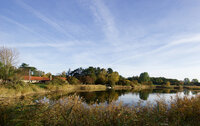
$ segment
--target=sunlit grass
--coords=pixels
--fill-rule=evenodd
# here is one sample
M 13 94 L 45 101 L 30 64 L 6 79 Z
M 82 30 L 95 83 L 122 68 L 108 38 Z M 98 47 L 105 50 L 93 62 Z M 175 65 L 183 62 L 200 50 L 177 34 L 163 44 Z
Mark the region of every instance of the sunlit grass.
M 16 97 L 23 96 L 31 94 L 40 93 L 46 93 L 58 91 L 62 91 L 69 92 L 82 90 L 87 91 L 106 90 L 106 86 L 104 85 L 73 85 L 65 84 L 61 85 L 57 84 L 51 84 L 39 83 L 35 84 L 25 83 L 19 83 L 21 84 L 0 85 L 0 98 L 11 97 Z
M 161 126 L 165 125 L 174 126 L 181 126 L 185 125 L 190 126 L 196 126 L 200 125 L 199 119 L 200 111 L 200 96 L 196 96 L 191 98 L 186 97 L 182 98 L 178 96 L 167 103 L 163 100 L 159 100 L 155 105 L 149 104 L 144 106 L 139 103 L 136 105 L 130 106 L 126 106 L 121 103 L 112 102 L 108 105 L 102 104 L 90 105 L 86 105 L 83 99 L 77 96 L 70 96 L 65 99 L 61 99 L 55 102 L 56 103 L 40 102 L 36 103 L 20 102 L 20 104 L 13 104 L 15 103 L 6 104 L 6 102 L 2 102 L 0 106 L 0 125 L 65 125 L 69 126 L 76 125 L 89 125 L 93 126 L 100 125 L 111 125 L 115 126 L 128 125 L 135 125 L 142 126 L 140 125 Z
M 23 95 L 25 95 L 38 92 L 44 92 L 45 90 L 36 85 L 27 83 L 28 84 L 22 83 L 18 84 L 6 85 L 1 85 L 0 88 L 0 98 L 5 97 L 15 97 Z

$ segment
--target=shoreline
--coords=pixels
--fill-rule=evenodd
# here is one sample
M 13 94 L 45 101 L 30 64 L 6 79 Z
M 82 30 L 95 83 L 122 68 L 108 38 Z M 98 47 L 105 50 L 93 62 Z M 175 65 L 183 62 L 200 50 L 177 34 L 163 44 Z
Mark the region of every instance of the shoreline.
M 23 92 L 23 90 L 21 90 L 5 88 L 0 87 L 0 99 L 13 98 L 18 98 L 26 96 L 45 94 L 57 92 L 64 92 L 69 93 L 73 92 L 86 91 L 88 92 L 93 91 L 106 91 L 107 89 L 108 88 L 104 85 L 58 85 L 54 85 L 36 84 L 30 84 L 31 90 L 27 92 Z M 111 89 L 116 90 L 131 90 L 138 91 L 148 89 L 183 89 L 196 90 L 200 90 L 200 86 L 169 86 L 151 85 L 135 85 L 134 87 L 128 86 L 116 85 Z M 25 89 L 27 89 L 26 87 Z M 31 87 L 32 86 L 34 87 Z
M 32 89 L 28 89 L 30 90 L 26 92 L 25 93 L 23 89 L 17 90 L 19 89 L 14 89 L 10 88 L 0 87 L 0 99 L 11 98 L 18 98 L 26 96 L 35 95 L 45 94 L 57 92 L 68 92 L 85 91 L 106 91 L 107 89 L 108 88 L 104 85 L 58 85 L 48 85 L 34 84 L 30 84 L 30 86 L 24 89 L 30 88 Z M 130 90 L 132 89 L 138 91 L 136 90 L 150 89 L 155 88 L 155 86 L 143 85 L 138 85 L 133 87 L 129 86 L 128 86 L 117 85 L 112 88 L 114 90 Z

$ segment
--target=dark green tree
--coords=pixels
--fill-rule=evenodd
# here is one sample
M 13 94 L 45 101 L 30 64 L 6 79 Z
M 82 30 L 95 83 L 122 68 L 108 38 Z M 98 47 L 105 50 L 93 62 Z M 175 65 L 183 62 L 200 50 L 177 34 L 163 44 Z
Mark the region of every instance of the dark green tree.
M 141 73 L 139 78 L 140 82 L 146 82 L 150 81 L 150 78 L 148 73 L 146 72 L 142 73 Z
M 197 84 L 199 83 L 198 79 L 192 79 L 192 84 L 196 85 Z
M 109 74 L 113 73 L 113 71 L 110 67 L 109 69 L 108 67 L 107 72 Z
M 147 100 L 149 96 L 149 92 L 144 90 L 145 91 L 140 91 L 139 94 L 140 99 L 145 100 Z
M 189 78 L 185 78 L 184 80 L 184 84 L 187 84 L 185 85 L 190 84 L 190 82 Z

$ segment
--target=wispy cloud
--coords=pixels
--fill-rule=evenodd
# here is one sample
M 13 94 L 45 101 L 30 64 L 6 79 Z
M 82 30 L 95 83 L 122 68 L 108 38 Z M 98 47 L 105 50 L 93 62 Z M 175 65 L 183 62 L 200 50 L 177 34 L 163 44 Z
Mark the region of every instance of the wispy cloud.
M 34 34 L 40 35 L 34 31 L 30 28 L 12 19 L 2 15 L 0 15 L 0 18 L 3 20 L 5 20 L 16 25 L 17 26 L 24 29 L 25 30 Z
M 65 47 L 76 46 L 80 45 L 78 46 L 84 45 L 88 45 L 86 44 L 92 45 L 92 43 L 88 41 L 62 41 L 64 42 L 58 41 L 60 42 L 53 42 L 55 43 L 49 42 L 39 42 L 29 43 L 31 42 L 27 43 L 19 43 L 21 42 L 15 43 L 8 43 L 10 44 L 6 46 L 15 47 L 24 47 L 22 48 L 29 47 L 34 47 L 32 48 L 37 47 L 52 47 L 56 48 Z
M 31 33 L 38 38 L 42 39 L 42 40 L 35 42 L 30 41 L 22 42 L 23 40 L 18 41 L 13 38 L 14 39 L 11 39 L 11 35 L 12 37 L 16 36 L 11 34 L 12 33 L 8 33 L 5 31 L 0 31 L 1 34 L 1 40 L 0 45 L 1 45 L 12 47 L 21 48 L 32 47 L 30 48 L 39 47 L 51 47 L 56 48 L 62 50 L 66 49 L 66 47 L 79 46 L 87 46 L 85 45 L 93 46 L 96 44 L 90 41 L 80 40 L 62 40 L 57 38 L 53 39 L 47 36 L 45 36 L 41 34 L 36 31 L 31 27 L 29 27 L 23 24 L 5 16 L 1 15 L 0 14 L 0 19 L 10 23 L 30 33 Z M 5 37 L 2 36 L 2 35 L 4 34 L 7 36 Z M 9 39 L 8 37 L 9 35 L 10 37 Z
M 49 18 L 44 15 L 27 4 L 22 1 L 17 1 L 17 3 L 23 7 L 25 9 L 35 15 L 35 16 L 43 21 L 49 25 L 54 28 L 58 31 L 62 33 L 68 37 L 72 39 L 74 39 L 74 38 L 70 33 L 65 31 L 66 30 L 61 27 L 63 26 L 61 26 L 56 22 Z
M 117 27 L 116 27 L 114 18 L 107 6 L 104 4 L 102 0 L 94 0 L 96 1 L 92 1 L 92 3 L 90 7 L 95 17 L 96 22 L 100 25 L 101 25 L 102 29 L 103 30 L 106 37 L 106 38 L 105 42 L 106 41 L 110 42 L 112 45 L 118 45 L 118 38 L 119 40 L 118 35 L 119 33 Z
M 199 57 L 200 39 L 199 8 L 200 2 L 187 2 L 179 0 L 173 5 L 169 2 L 158 1 L 155 3 L 144 1 L 133 1 L 131 0 L 123 1 L 123 6 L 120 1 L 114 1 L 100 0 L 90 0 L 60 1 L 54 0 L 46 2 L 19 0 L 14 2 L 0 1 L 0 45 L 4 44 L 6 46 L 19 48 L 23 62 L 31 63 L 37 67 L 42 69 L 44 65 L 45 70 L 56 73 L 67 68 L 86 67 L 90 65 L 95 66 L 112 67 L 121 73 L 126 76 L 138 75 L 142 72 L 147 71 L 153 76 L 162 76 L 180 78 L 184 76 L 195 76 L 199 75 L 197 71 L 200 62 Z M 12 6 L 8 6 L 11 2 Z
M 55 40 L 53 39 L 48 38 L 50 37 L 45 37 L 41 34 L 34 30 L 33 29 L 33 28 L 27 26 L 19 22 L 17 22 L 17 21 L 2 15 L 0 15 L 0 19 L 4 20 L 8 22 L 9 22 L 15 26 L 16 26 L 26 31 L 27 32 L 31 33 L 38 38 L 40 38 L 46 41 L 54 41 L 55 43 Z M 16 46 L 20 46 L 20 44 L 19 42 L 14 44 Z M 21 46 L 23 45 L 26 45 L 27 44 L 28 46 L 28 43 L 23 43 Z M 5 42 L 10 44 L 10 42 L 9 41 Z M 41 44 L 34 44 L 39 46 Z M 11 36 L 11 35 L 9 32 L 10 36 Z M 31 46 L 31 43 L 30 44 Z

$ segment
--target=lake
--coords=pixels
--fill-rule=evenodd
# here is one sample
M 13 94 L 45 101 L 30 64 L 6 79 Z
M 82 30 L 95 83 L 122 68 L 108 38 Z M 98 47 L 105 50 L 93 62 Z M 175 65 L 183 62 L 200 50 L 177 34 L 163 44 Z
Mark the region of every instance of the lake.
M 139 102 L 143 105 L 148 104 L 146 103 L 155 104 L 157 100 L 164 100 L 167 102 L 176 97 L 176 96 L 183 97 L 185 96 L 190 97 L 194 96 L 200 93 L 198 92 L 200 91 L 189 90 L 185 89 L 183 90 L 158 89 L 149 89 L 147 90 L 136 91 L 130 90 L 115 90 L 97 91 L 87 92 L 85 91 L 69 93 L 60 92 L 34 98 L 34 102 L 48 102 L 53 103 L 58 100 L 61 99 L 63 100 L 64 99 L 71 95 L 77 95 L 83 98 L 84 101 L 88 104 L 95 104 L 93 103 L 101 104 L 99 103 L 108 104 L 112 102 L 112 101 L 119 102 L 123 102 L 123 104 L 128 105 L 136 104 Z

